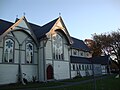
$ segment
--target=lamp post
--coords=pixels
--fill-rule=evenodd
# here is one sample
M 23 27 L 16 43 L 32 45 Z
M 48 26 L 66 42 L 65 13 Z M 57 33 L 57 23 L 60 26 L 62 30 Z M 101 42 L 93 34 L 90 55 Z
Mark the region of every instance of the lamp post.
M 94 86 L 93 90 L 96 90 L 96 83 L 95 74 L 95 70 L 94 66 L 93 61 L 91 61 L 92 63 L 92 67 L 93 79 L 93 88 Z

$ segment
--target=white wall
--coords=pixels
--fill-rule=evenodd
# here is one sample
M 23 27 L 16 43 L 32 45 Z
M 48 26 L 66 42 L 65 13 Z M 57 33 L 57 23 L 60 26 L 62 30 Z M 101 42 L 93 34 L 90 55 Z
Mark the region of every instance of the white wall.
M 78 63 L 80 64 L 76 63 L 72 63 L 71 66 L 71 77 L 73 78 L 77 76 L 78 76 L 78 74 L 83 77 L 83 76 L 92 75 L 92 68 L 90 68 L 90 66 L 92 64 L 82 64 Z M 74 71 L 73 69 L 73 64 L 75 67 Z M 89 68 L 86 69 L 85 67 L 88 66 L 89 66 Z M 81 68 L 79 68 L 79 65 L 81 65 Z M 82 66 L 84 66 L 84 69 L 83 68 Z
M 38 76 L 37 65 L 22 65 L 22 73 L 25 73 L 26 75 L 26 77 L 28 81 L 32 81 L 32 77 L 35 76 L 37 77 L 37 81 L 38 80 Z M 23 74 L 23 76 L 24 76 L 24 75 Z
M 21 73 L 26 73 L 27 77 L 27 78 L 30 82 L 32 80 L 32 76 L 37 76 L 38 79 L 38 66 L 37 68 L 38 61 L 37 52 L 37 48 L 32 38 L 30 37 L 25 33 L 21 31 L 16 31 L 14 32 L 13 32 L 18 40 L 19 40 L 20 43 L 22 43 L 21 56 L 20 56 L 22 64 L 22 70 L 23 72 Z M 3 42 L 0 42 L 0 47 L 1 45 L 0 50 L 0 84 L 4 84 L 15 83 L 17 82 L 18 66 L 19 60 L 19 44 L 15 38 L 16 37 L 12 36 L 10 33 L 4 38 L 8 37 L 13 38 L 14 42 L 15 40 L 14 57 L 14 62 L 12 63 L 6 63 L 6 65 L 3 61 L 2 63 L 3 50 L 4 46 L 3 47 Z M 25 60 L 26 61 L 25 51 L 26 51 L 25 49 L 26 45 L 26 41 L 29 41 L 33 43 L 34 45 L 34 59 L 33 59 L 34 61 L 33 62 L 35 63 L 31 64 L 26 64 Z
M 2 58 L 3 52 L 3 48 L 0 48 L 0 63 L 2 63 Z
M 53 61 L 51 60 L 46 60 L 46 65 L 49 65 L 49 64 L 52 65 L 53 63 Z M 47 67 L 48 66 L 46 66 L 46 67 Z
M 43 41 L 40 41 L 39 53 L 38 54 L 39 59 L 38 66 L 39 79 L 39 81 L 44 81 L 44 63 L 43 58 L 44 60 L 43 55 L 44 57 L 43 48 L 44 50 L 43 45 Z
M 69 67 L 69 62 L 61 61 L 54 61 L 54 78 L 57 80 L 62 79 L 66 79 L 70 78 L 70 73 L 69 70 L 70 72 Z
M 68 53 L 69 46 L 65 45 L 64 46 L 64 60 L 66 61 L 70 61 L 69 58 L 69 51 Z
M 17 82 L 18 68 L 18 65 L 16 64 L 0 64 L 0 84 L 4 84 L 15 83 Z
M 1 39 L 0 42 L 0 47 L 3 47 L 3 39 Z
M 77 72 L 75 71 L 71 71 L 71 78 L 73 78 L 77 76 Z
M 45 54 L 46 58 L 47 59 L 52 59 L 52 50 L 51 41 L 49 39 L 46 44 L 45 51 L 46 56 Z

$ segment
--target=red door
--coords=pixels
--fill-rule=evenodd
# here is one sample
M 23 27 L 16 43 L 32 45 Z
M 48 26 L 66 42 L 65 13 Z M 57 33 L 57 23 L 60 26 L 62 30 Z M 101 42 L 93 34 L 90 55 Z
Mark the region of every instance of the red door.
M 53 79 L 53 68 L 50 64 L 47 68 L 47 80 L 52 79 Z

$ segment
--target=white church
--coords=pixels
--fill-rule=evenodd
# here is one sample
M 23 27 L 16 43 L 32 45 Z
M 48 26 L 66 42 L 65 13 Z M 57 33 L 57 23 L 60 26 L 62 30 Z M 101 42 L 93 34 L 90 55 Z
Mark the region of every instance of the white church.
M 11 22 L 4 20 L 0 19 L 0 85 L 5 84 L 13 83 L 17 83 L 18 81 L 22 81 L 24 77 L 30 82 L 34 79 L 33 78 L 37 81 L 43 81 L 55 80 L 68 79 L 73 78 L 79 75 L 83 76 L 92 75 L 92 65 L 91 60 L 90 62 L 92 56 L 89 49 L 83 41 L 70 36 L 70 35 L 63 21 L 61 16 L 46 24 L 42 26 L 38 25 L 28 22 L 24 15 L 22 18 L 18 19 L 17 18 L 15 22 Z M 103 61 L 98 62 L 94 62 L 94 65 L 99 68 L 100 66 L 100 69 L 98 69 L 98 73 L 107 74 L 107 64 L 108 62 L 106 57 L 100 57 L 105 59 L 100 59 Z

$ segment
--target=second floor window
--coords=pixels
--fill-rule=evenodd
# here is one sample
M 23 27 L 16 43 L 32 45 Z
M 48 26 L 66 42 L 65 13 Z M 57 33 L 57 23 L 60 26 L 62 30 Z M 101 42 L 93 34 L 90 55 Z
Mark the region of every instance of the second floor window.
M 55 34 L 52 36 L 53 46 L 53 58 L 59 60 L 63 60 L 63 41 L 61 35 L 57 34 Z
M 76 55 L 77 55 L 77 50 L 73 50 L 73 54 Z

